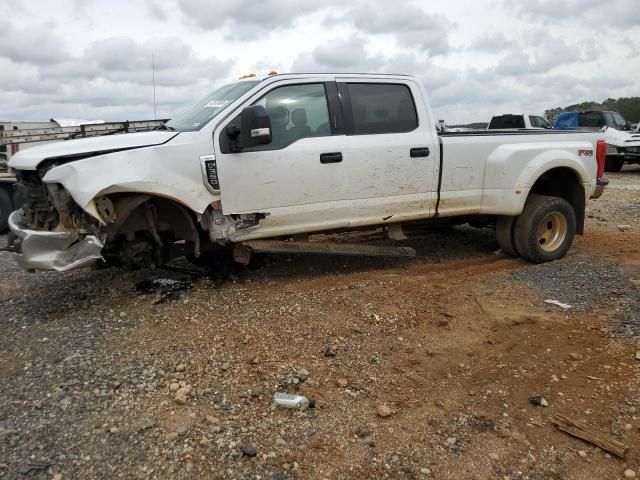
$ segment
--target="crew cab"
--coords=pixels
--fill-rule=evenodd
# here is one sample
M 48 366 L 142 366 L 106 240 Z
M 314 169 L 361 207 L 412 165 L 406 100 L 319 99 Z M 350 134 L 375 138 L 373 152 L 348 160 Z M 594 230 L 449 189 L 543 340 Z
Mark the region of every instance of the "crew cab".
M 542 116 L 527 114 L 503 114 L 501 115 L 493 116 L 487 127 L 488 130 L 509 129 L 543 129 L 550 128 L 549 122 Z
M 632 129 L 631 124 L 620 113 L 612 111 L 585 111 L 583 112 L 563 112 L 558 115 L 554 123 L 554 129 L 590 129 L 594 131 L 603 130 L 605 139 L 607 143 L 607 156 L 605 166 L 605 172 L 620 172 L 625 162 L 640 164 L 640 134 Z
M 180 254 L 199 264 L 228 251 L 238 262 L 247 262 L 252 252 L 313 252 L 411 255 L 410 248 L 383 249 L 305 241 L 310 234 L 381 227 L 393 238 L 401 238 L 403 223 L 478 220 L 495 227 L 499 244 L 506 253 L 539 263 L 560 258 L 568 251 L 575 234 L 583 234 L 586 202 L 602 194 L 605 145 L 599 132 L 547 131 L 488 131 L 438 134 L 425 89 L 416 77 L 400 75 L 326 74 L 287 74 L 245 79 L 222 86 L 159 128 L 151 131 L 65 141 L 23 151 L 10 160 L 23 204 L 10 216 L 10 228 L 18 238 L 13 247 L 20 265 L 27 270 L 68 270 L 97 262 L 128 267 L 163 263 Z

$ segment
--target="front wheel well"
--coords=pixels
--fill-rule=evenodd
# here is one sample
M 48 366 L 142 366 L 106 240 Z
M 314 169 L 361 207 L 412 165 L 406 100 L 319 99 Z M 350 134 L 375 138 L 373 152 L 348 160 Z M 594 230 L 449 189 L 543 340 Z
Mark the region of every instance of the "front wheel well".
M 167 198 L 144 194 L 113 194 L 96 198 L 96 207 L 99 213 L 107 223 L 107 244 L 105 248 L 114 263 L 129 266 L 139 263 L 151 263 L 160 264 L 178 256 L 175 243 L 183 244 L 182 251 L 193 253 L 198 256 L 200 252 L 201 230 L 198 226 L 195 214 L 179 203 Z M 140 257 L 133 260 L 132 256 Z
M 576 233 L 582 235 L 584 231 L 586 196 L 585 190 L 579 176 L 574 170 L 564 167 L 549 170 L 540 176 L 533 185 L 530 192 L 532 194 L 551 196 L 562 198 L 569 202 L 575 212 L 576 220 Z

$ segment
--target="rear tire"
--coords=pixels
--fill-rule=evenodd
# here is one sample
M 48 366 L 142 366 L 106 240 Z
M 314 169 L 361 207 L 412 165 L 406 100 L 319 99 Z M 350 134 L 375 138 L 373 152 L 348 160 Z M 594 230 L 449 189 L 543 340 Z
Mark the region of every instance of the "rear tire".
M 8 227 L 8 219 L 10 215 L 13 210 L 13 204 L 10 196 L 4 189 L 0 188 L 0 233 L 4 232 Z
M 624 163 L 624 159 L 617 157 L 611 157 L 611 156 L 606 158 L 605 165 L 605 172 L 619 172 L 622 170 Z
M 576 215 L 571 204 L 562 198 L 530 194 L 522 213 L 515 222 L 514 237 L 516 249 L 523 258 L 535 263 L 548 262 L 562 258 L 569 249 L 574 239 L 576 228 Z
M 496 239 L 499 246 L 504 253 L 515 258 L 519 256 L 515 243 L 514 234 L 514 228 L 517 217 L 511 216 L 499 216 L 496 221 Z

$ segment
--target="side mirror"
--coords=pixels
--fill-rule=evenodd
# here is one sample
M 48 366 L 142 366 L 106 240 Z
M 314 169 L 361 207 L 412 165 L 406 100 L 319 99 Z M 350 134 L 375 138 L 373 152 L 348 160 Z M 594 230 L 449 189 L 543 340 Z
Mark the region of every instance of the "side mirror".
M 272 141 L 271 126 L 271 121 L 264 107 L 259 105 L 255 105 L 243 108 L 240 121 L 239 144 L 240 150 L 260 145 L 268 144 Z

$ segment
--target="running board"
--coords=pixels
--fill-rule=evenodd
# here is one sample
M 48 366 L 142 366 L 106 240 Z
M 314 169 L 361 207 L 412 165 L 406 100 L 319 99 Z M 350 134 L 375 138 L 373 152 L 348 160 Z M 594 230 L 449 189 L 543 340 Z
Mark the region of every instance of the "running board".
M 250 249 L 255 252 L 276 253 L 303 253 L 354 256 L 397 257 L 416 257 L 416 252 L 413 248 L 407 247 L 394 247 L 320 242 L 316 243 L 310 242 L 288 241 L 257 240 L 242 242 L 242 245 Z

